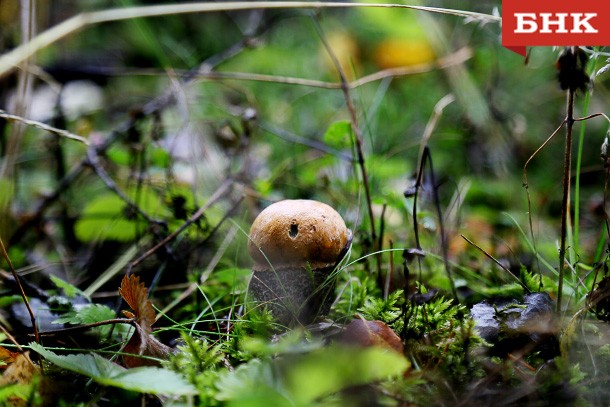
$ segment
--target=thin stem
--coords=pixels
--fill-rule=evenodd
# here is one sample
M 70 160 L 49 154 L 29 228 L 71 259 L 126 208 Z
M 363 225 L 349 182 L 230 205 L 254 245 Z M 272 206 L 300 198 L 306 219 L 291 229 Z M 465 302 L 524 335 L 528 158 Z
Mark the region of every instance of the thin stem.
M 607 240 L 610 240 L 610 215 L 607 210 L 607 206 L 609 194 L 609 190 L 608 187 L 610 179 L 610 168 L 608 156 L 608 136 L 606 136 L 601 150 L 601 157 L 604 163 L 604 180 L 603 199 L 602 206 L 604 215 L 605 237 L 603 231 L 598 246 L 595 258 L 596 263 L 602 256 L 602 252 L 604 251 L 604 247 Z
M 402 67 L 383 69 L 348 82 L 349 89 L 356 89 L 365 85 L 386 79 L 423 74 L 435 70 L 447 68 L 464 63 L 473 56 L 473 51 L 466 46 L 454 52 L 440 57 L 436 61 Z M 196 78 L 214 80 L 233 80 L 262 82 L 296 86 L 301 86 L 332 90 L 341 90 L 341 82 L 311 79 L 299 77 L 253 73 L 249 72 L 215 71 L 211 69 L 202 69 L 190 75 Z M 167 71 L 153 68 L 142 68 L 136 69 L 99 67 L 96 71 L 109 76 L 122 76 L 167 77 Z M 173 69 L 172 72 L 177 75 L 184 74 L 185 70 Z
M 483 249 L 483 248 L 473 242 L 462 234 L 460 236 L 468 243 L 477 249 L 497 265 L 519 284 L 522 286 L 527 293 L 531 293 L 531 290 L 514 274 L 494 257 Z
M 584 142 L 585 125 L 583 124 L 580 129 L 578 140 L 578 148 L 576 160 L 575 176 L 574 201 L 574 209 L 573 234 L 573 244 L 575 253 L 579 253 L 579 236 L 580 196 L 580 182 L 582 155 L 583 154 Z M 590 94 L 587 93 L 584 102 L 583 111 L 586 115 L 590 99 Z
M 0 237 L 0 249 L 2 257 L 4 257 L 19 288 L 19 292 L 23 300 L 29 314 L 36 342 L 40 345 L 40 338 L 38 329 L 36 323 L 36 319 L 32 309 L 30 305 L 24 290 L 19 277 L 9 257 L 4 244 Z
M 577 153 L 576 158 L 575 178 L 574 199 L 574 212 L 572 225 L 571 242 L 572 250 L 570 250 L 570 255 L 569 259 L 571 264 L 574 264 L 577 260 L 580 250 L 580 240 L 579 236 L 580 228 L 580 187 L 581 167 L 584 144 L 584 140 L 586 125 L 584 121 L 579 129 Z M 591 96 L 591 91 L 585 93 L 585 97 L 583 103 L 583 115 L 587 115 Z M 576 285 L 575 289 L 577 295 L 578 293 L 580 285 Z
M 572 132 L 574 121 L 573 113 L 574 99 L 574 90 L 569 89 L 567 95 L 566 133 L 565 153 L 564 162 L 563 195 L 562 200 L 561 233 L 561 240 L 559 252 L 559 275 L 556 311 L 561 312 L 563 283 L 564 277 L 566 248 L 567 226 L 567 221 L 570 210 L 570 204 L 569 200 L 570 196 L 571 153 L 572 141 Z
M 89 145 L 89 141 L 84 137 L 75 134 L 65 130 L 54 127 L 38 121 L 32 120 L 27 119 L 20 116 L 7 113 L 4 109 L 0 109 L 0 118 L 13 122 L 22 123 L 26 125 L 35 127 L 49 132 L 54 134 L 59 137 L 62 137 L 73 140 L 78 141 L 86 145 Z
M 72 332 L 86 330 L 92 328 L 108 325 L 124 324 L 128 324 L 135 327 L 135 323 L 134 319 L 128 318 L 116 318 L 102 321 L 63 328 L 55 330 L 47 331 L 40 332 L 40 336 L 52 336 L 60 334 L 66 334 Z
M 132 269 L 169 242 L 171 241 L 183 232 L 188 227 L 199 220 L 204 215 L 208 208 L 217 202 L 229 189 L 234 182 L 230 179 L 226 179 L 210 197 L 207 202 L 196 211 L 191 217 L 177 229 L 171 233 L 135 260 L 128 265 L 127 274 L 130 274 Z
M 101 165 L 100 161 L 95 148 L 91 147 L 87 149 L 87 156 L 89 165 L 95 173 L 106 186 L 109 189 L 113 192 L 132 210 L 144 218 L 149 223 L 158 225 L 164 228 L 167 226 L 164 221 L 155 219 L 142 209 L 122 191 L 116 183 L 105 170 Z
M 405 191 L 405 197 L 413 197 L 414 199 L 412 216 L 413 218 L 414 232 L 416 244 L 416 251 L 412 253 L 417 255 L 419 266 L 419 280 L 421 283 L 421 262 L 420 264 L 422 249 L 420 244 L 417 217 L 417 201 L 420 189 L 423 185 L 423 174 L 425 167 L 427 161 L 428 165 L 430 181 L 432 186 L 434 201 L 437 213 L 439 224 L 441 250 L 442 250 L 444 264 L 451 288 L 452 294 L 457 302 L 459 302 L 454 280 L 452 275 L 448 257 L 448 244 L 444 228 L 443 219 L 433 166 L 432 159 L 429 147 L 425 146 L 422 152 L 419 164 L 419 168 L 416 181 L 415 186 Z
M 580 174 L 583 150 L 584 146 L 584 139 L 586 126 L 584 123 L 580 128 L 578 142 L 578 148 L 576 160 L 574 202 L 575 202 L 574 209 L 573 241 L 574 249 L 575 254 L 579 252 L 579 224 L 580 202 Z M 585 97 L 583 103 L 583 115 L 587 115 L 591 97 L 591 90 L 585 93 Z M 594 69 L 595 63 L 591 63 L 589 69 L 589 75 Z
M 536 260 L 538 264 L 539 288 L 541 289 L 543 284 L 542 279 L 542 270 L 539 263 L 538 251 L 537 249 L 533 226 L 532 212 L 531 199 L 529 191 L 529 186 L 527 176 L 527 167 L 531 160 L 550 142 L 563 126 L 566 122 L 565 118 L 564 120 L 560 125 L 528 159 L 524 165 L 523 170 L 522 179 L 523 185 L 526 191 L 528 211 L 527 210 L 529 223 L 530 235 L 532 244 L 532 248 L 536 256 Z
M 451 272 L 451 268 L 449 263 L 448 244 L 447 238 L 444 226 L 443 218 L 436 180 L 431 155 L 428 148 L 428 157 L 430 180 L 432 184 L 432 189 L 438 218 L 440 235 L 441 250 L 442 250 L 444 266 L 449 280 L 453 297 L 459 304 L 459 300 L 454 280 Z
M 350 87 L 343 69 L 334 52 L 327 41 L 319 22 L 314 18 L 314 24 L 319 36 L 337 71 L 340 77 L 341 87 L 347 106 L 350 117 L 350 121 L 354 136 L 358 166 L 361 174 L 366 200 L 371 231 L 371 240 L 373 243 L 373 251 L 378 253 L 376 256 L 377 276 L 381 277 L 381 253 L 377 236 L 375 224 L 375 218 L 373 210 L 369 179 L 365 164 L 365 159 L 362 144 L 362 134 L 358 123 L 356 111 L 350 93 Z

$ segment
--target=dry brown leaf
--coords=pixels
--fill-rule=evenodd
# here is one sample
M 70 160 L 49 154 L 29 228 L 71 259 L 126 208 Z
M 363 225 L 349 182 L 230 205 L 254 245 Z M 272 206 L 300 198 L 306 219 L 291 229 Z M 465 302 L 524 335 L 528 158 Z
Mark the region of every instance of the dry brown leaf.
M 118 291 L 128 305 L 132 308 L 133 312 L 122 311 L 128 317 L 134 319 L 135 331 L 123 351 L 130 354 L 142 356 L 147 356 L 164 359 L 171 353 L 171 348 L 157 340 L 152 334 L 152 325 L 155 321 L 156 313 L 148 296 L 148 290 L 138 277 L 134 275 L 129 276 L 125 275 Z M 129 368 L 143 366 L 156 366 L 160 364 L 157 361 L 136 356 L 132 356 L 124 355 L 122 358 L 124 365 Z
M 125 310 L 122 311 L 122 312 L 127 318 L 135 320 L 136 318 L 135 314 L 129 311 Z
M 1 346 L 0 347 L 0 361 L 4 363 L 5 364 L 0 365 L 0 369 L 6 369 L 9 365 L 15 361 L 15 359 L 21 354 L 18 352 L 13 352 Z
M 135 355 L 155 357 L 161 359 L 166 359 L 172 351 L 172 349 L 158 340 L 149 333 L 145 332 L 144 331 L 139 324 L 136 324 L 134 333 L 125 347 L 124 346 L 123 352 Z M 122 357 L 123 363 L 126 367 L 130 368 L 142 366 L 157 366 L 161 365 L 158 361 L 136 356 L 124 355 Z
M 152 332 L 152 325 L 154 322 L 156 317 L 156 313 L 148 296 L 148 291 L 143 282 L 140 282 L 139 277 L 132 274 L 129 276 L 125 275 L 122 281 L 119 289 L 119 293 L 134 312 L 136 323 L 142 327 L 146 333 Z
M 34 375 L 38 373 L 38 369 L 29 358 L 29 352 L 21 353 L 15 353 L 7 351 L 13 355 L 9 356 L 14 359 L 5 370 L 0 379 L 0 386 L 3 386 L 11 384 L 24 384 L 26 385 L 31 383 Z M 7 405 L 19 407 L 28 405 L 28 401 L 17 397 L 9 397 Z
M 358 318 L 349 323 L 341 335 L 340 340 L 345 343 L 355 345 L 366 347 L 371 346 L 379 346 L 391 349 L 402 354 L 403 352 L 403 346 L 402 342 L 395 332 L 383 322 L 378 320 L 369 321 L 359 316 Z
M 5 370 L 0 381 L 3 384 L 13 384 L 17 383 L 24 384 L 28 384 L 37 370 L 36 367 L 30 359 L 28 354 L 29 352 L 16 354 L 14 361 Z

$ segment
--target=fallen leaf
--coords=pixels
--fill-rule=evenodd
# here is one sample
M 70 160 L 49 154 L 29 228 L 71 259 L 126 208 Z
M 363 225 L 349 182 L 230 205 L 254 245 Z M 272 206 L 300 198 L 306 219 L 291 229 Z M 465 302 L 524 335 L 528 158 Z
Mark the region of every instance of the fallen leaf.
M 159 359 L 166 359 L 172 353 L 172 349 L 161 342 L 149 333 L 145 332 L 140 325 L 136 324 L 134 333 L 125 347 L 124 346 L 123 352 L 135 355 L 153 357 Z M 156 360 L 136 356 L 124 355 L 123 354 L 122 359 L 125 366 L 130 368 L 144 366 L 160 366 L 160 363 Z
M 37 370 L 36 366 L 32 362 L 29 357 L 28 352 L 17 354 L 13 362 L 5 370 L 0 381 L 1 384 L 13 384 L 17 383 L 22 384 L 27 384 L 31 381 L 32 377 Z
M 148 296 L 148 291 L 143 282 L 140 282 L 139 277 L 132 274 L 129 276 L 124 276 L 119 289 L 119 293 L 125 301 L 134 312 L 136 323 L 139 325 L 148 333 L 152 332 L 152 325 L 154 322 L 156 317 L 156 313 Z
M 29 358 L 28 352 L 22 353 L 15 353 L 8 351 L 6 351 L 12 354 L 9 358 L 14 360 L 12 361 L 5 370 L 0 379 L 0 387 L 3 387 L 11 385 L 30 385 L 34 376 L 38 371 L 38 369 Z M 19 407 L 29 405 L 29 401 L 22 394 L 21 397 L 14 395 L 15 396 L 10 396 L 5 400 L 8 406 L 14 406 Z M 6 353 L 4 347 L 2 350 L 3 357 Z
M 401 354 L 403 353 L 403 346 L 402 342 L 395 332 L 383 322 L 378 320 L 372 321 L 366 320 L 360 316 L 348 324 L 340 337 L 341 342 L 364 347 L 378 346 L 393 350 Z
M 125 275 L 119 289 L 119 293 L 128 305 L 132 308 L 133 312 L 122 311 L 128 317 L 134 319 L 135 331 L 123 351 L 137 356 L 122 355 L 122 359 L 125 366 L 130 368 L 144 366 L 157 366 L 161 364 L 158 361 L 138 356 L 146 356 L 162 359 L 166 359 L 172 351 L 171 348 L 156 339 L 152 334 L 152 326 L 155 321 L 156 313 L 148 296 L 148 290 L 138 277 L 134 275 L 129 276 Z
M 20 354 L 19 352 L 13 352 L 1 346 L 0 347 L 0 362 L 2 362 L 2 364 L 0 364 L 0 369 L 5 369 L 9 366 L 8 365 L 12 364 L 15 360 Z

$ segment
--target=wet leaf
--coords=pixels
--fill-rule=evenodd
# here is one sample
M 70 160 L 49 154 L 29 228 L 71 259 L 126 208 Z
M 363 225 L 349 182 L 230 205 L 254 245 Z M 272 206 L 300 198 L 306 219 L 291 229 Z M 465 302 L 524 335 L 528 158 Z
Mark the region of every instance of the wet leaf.
M 421 258 L 425 257 L 425 253 L 426 252 L 421 249 L 415 248 L 408 248 L 403 251 L 403 257 L 407 262 L 411 262 L 416 259 L 415 258 L 419 257 Z
M 28 352 L 23 353 L 14 354 L 14 360 L 6 369 L 2 376 L 2 384 L 11 384 L 15 383 L 26 384 L 30 382 L 37 369 L 29 357 Z

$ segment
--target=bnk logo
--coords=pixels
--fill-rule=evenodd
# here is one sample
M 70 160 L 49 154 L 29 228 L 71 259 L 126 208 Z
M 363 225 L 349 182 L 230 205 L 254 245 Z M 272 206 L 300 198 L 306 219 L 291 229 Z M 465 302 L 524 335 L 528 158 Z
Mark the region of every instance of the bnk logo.
M 502 45 L 525 56 L 525 46 L 597 46 L 610 45 L 610 1 L 601 0 L 502 0 Z
M 541 13 L 537 15 L 536 13 L 514 13 L 517 21 L 517 27 L 513 33 L 533 33 L 537 32 L 542 33 L 596 33 L 599 31 L 591 25 L 590 20 L 598 15 L 597 13 Z M 568 31 L 568 25 L 570 28 Z

